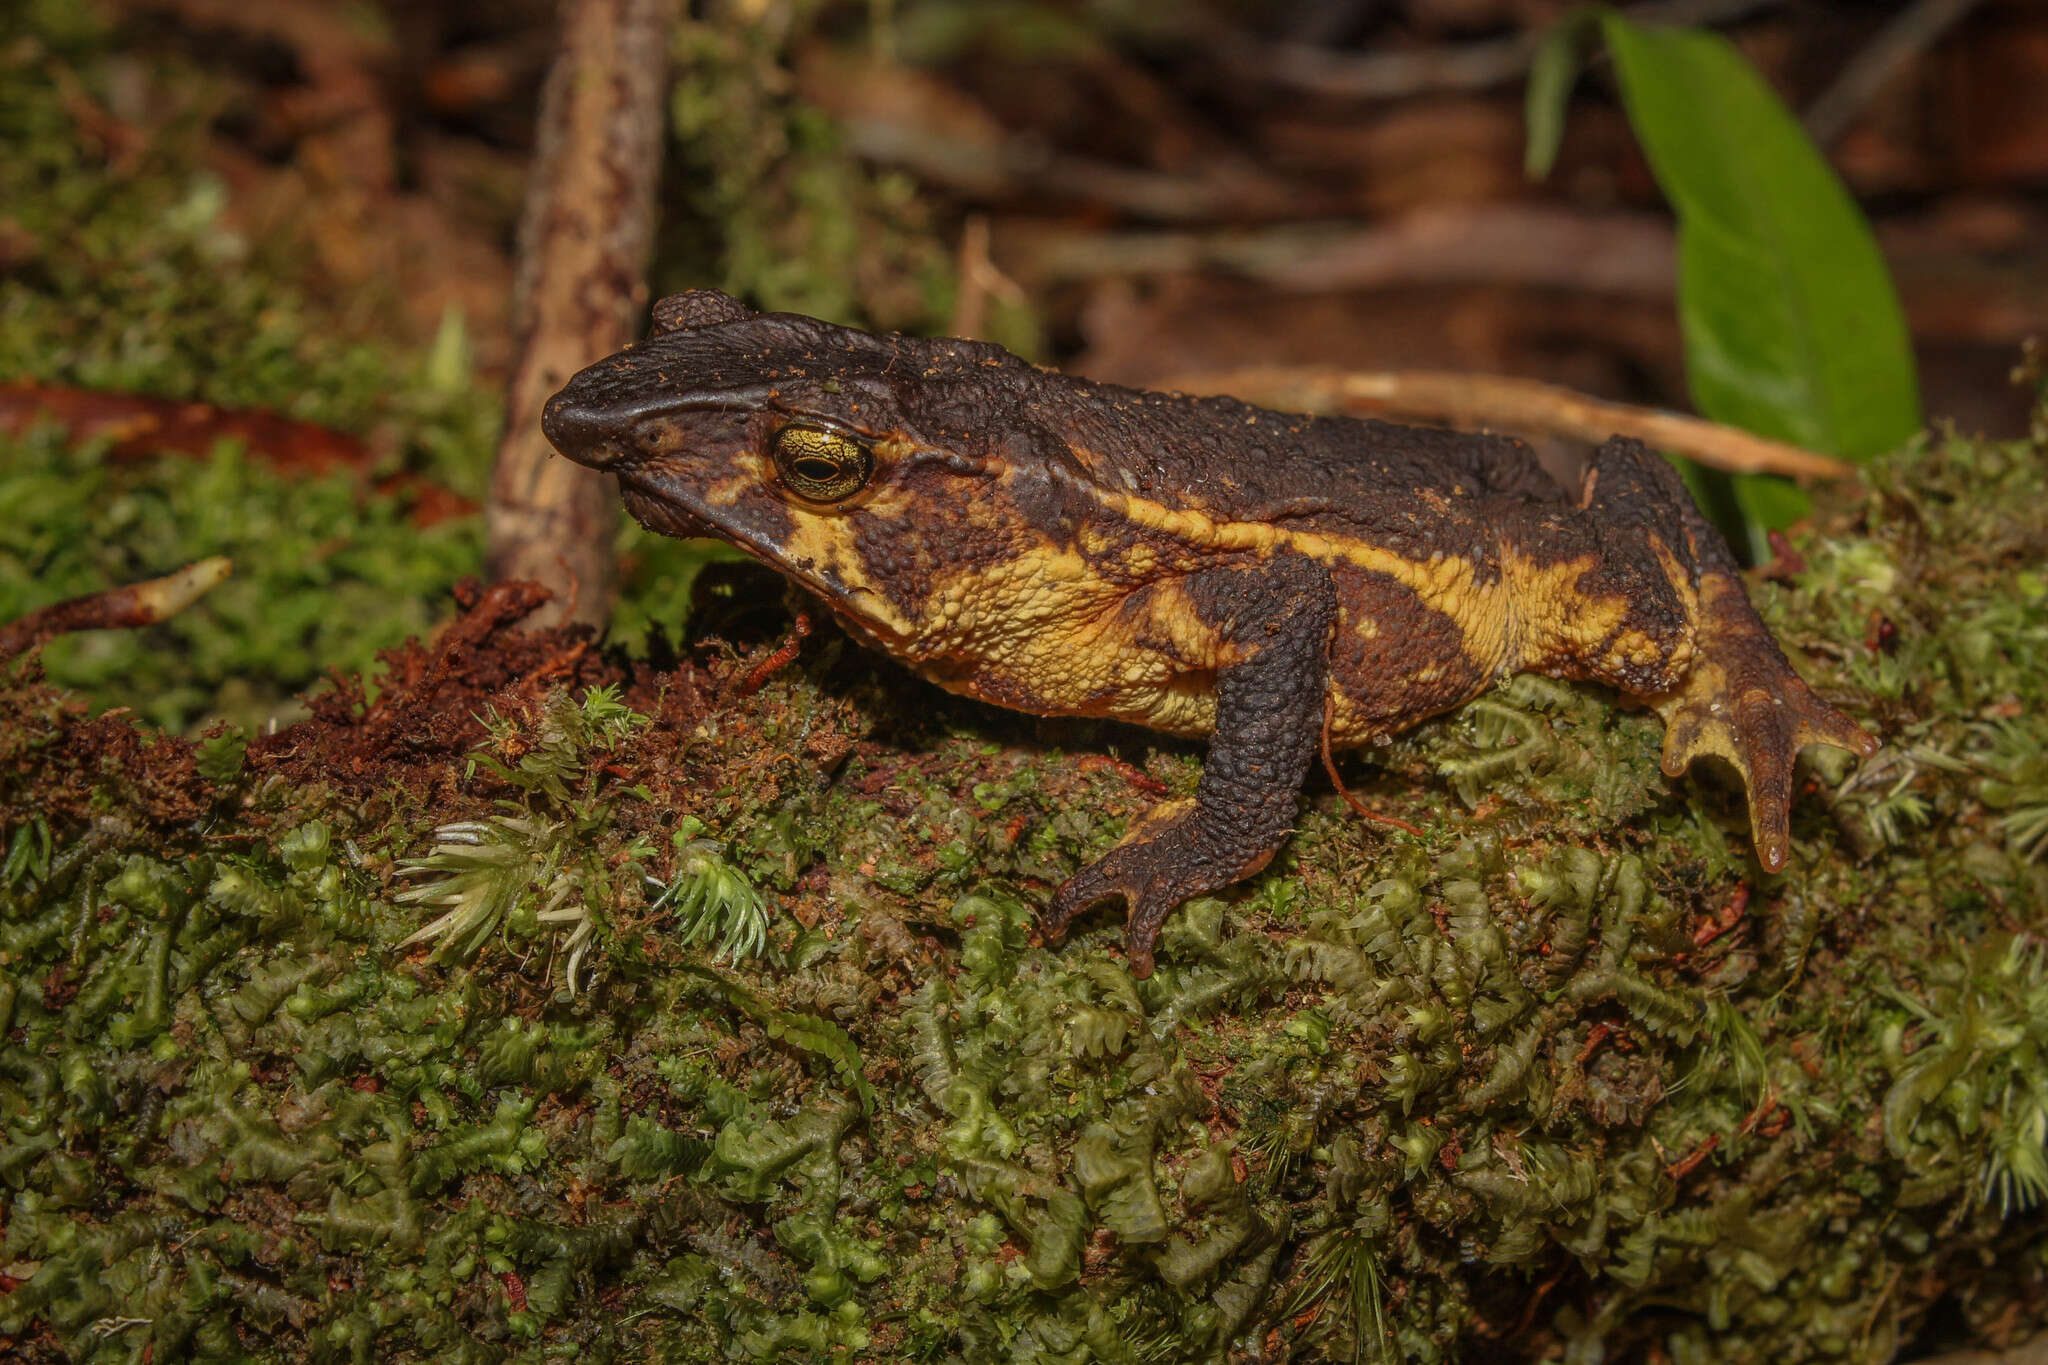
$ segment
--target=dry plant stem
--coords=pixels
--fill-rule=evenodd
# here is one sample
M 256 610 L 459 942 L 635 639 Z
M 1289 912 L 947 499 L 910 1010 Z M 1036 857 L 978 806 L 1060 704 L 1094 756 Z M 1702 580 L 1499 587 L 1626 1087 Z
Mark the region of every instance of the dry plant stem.
M 948 330 L 949 335 L 983 340 L 989 301 L 992 296 L 1011 306 L 1023 306 L 1026 296 L 1018 284 L 996 267 L 990 255 L 990 233 L 987 216 L 972 213 L 964 224 L 957 253 L 958 295 Z
M 1823 146 L 1831 145 L 1850 129 L 1855 120 L 1893 75 L 1940 39 L 1942 35 L 1978 5 L 1978 0 L 1920 0 L 1893 18 L 1843 69 L 1831 86 L 1807 109 L 1802 120 L 1810 137 Z
M 674 0 L 570 0 L 562 6 L 562 44 L 543 93 L 535 167 L 523 219 L 513 321 L 516 355 L 488 509 L 490 573 L 498 579 L 535 579 L 555 592 L 536 625 L 602 620 L 609 612 L 615 575 L 612 546 L 618 500 L 612 480 L 556 457 L 537 420 L 546 399 L 578 368 L 630 341 L 643 308 L 664 128 L 663 105 Z
M 177 614 L 228 577 L 232 567 L 228 558 L 218 556 L 198 561 L 170 575 L 59 602 L 30 613 L 0 628 L 0 660 L 7 660 L 58 635 L 90 629 L 130 628 L 155 624 Z
M 1613 435 L 1631 436 L 1652 446 L 1684 454 L 1709 467 L 1736 473 L 1773 473 L 1804 480 L 1846 477 L 1855 471 L 1844 462 L 1717 423 L 1660 410 L 1593 398 L 1556 385 L 1506 376 L 1425 371 L 1356 372 L 1314 367 L 1258 367 L 1177 377 L 1163 386 L 1194 394 L 1228 394 L 1282 410 L 1324 412 L 1342 409 L 1443 422 L 1458 427 L 1541 432 L 1598 443 Z
M 1668 217 L 1638 212 L 1589 212 L 1537 203 L 1421 207 L 1392 220 L 1300 222 L 1223 228 L 1123 229 L 1057 225 L 1016 213 L 992 218 L 992 256 L 1005 272 L 1035 291 L 1074 281 L 1148 274 L 1218 273 L 1256 281 L 1279 291 L 1316 294 L 1429 285 L 1555 289 L 1622 299 L 1667 302 L 1674 298 L 1676 242 Z M 1898 279 L 1916 337 L 2011 345 L 2048 327 L 2048 292 L 2038 283 L 2044 236 L 2040 215 L 2017 199 L 1996 201 L 1997 215 L 2010 225 L 1996 243 L 1996 265 L 1936 214 L 1892 217 L 1877 224 L 1880 243 Z
M 1240 52 L 1247 73 L 1283 86 L 1335 99 L 1396 99 L 1434 92 L 1484 89 L 1512 81 L 1526 71 L 1543 35 L 1543 28 L 1533 28 L 1516 36 L 1462 45 L 1353 53 L 1296 43 L 1276 43 L 1261 51 L 1243 42 L 1221 50 Z M 1781 0 L 1653 0 L 1622 11 L 1625 17 L 1636 23 L 1701 26 L 1733 21 L 1760 10 L 1777 8 Z
M 1124 230 L 1049 225 L 1035 220 L 1005 220 L 995 225 L 994 255 L 1014 274 L 1037 286 L 1129 274 L 1220 272 L 1257 280 L 1283 290 L 1313 293 L 1426 284 L 1489 283 L 1584 290 L 1623 298 L 1670 299 L 1675 269 L 1675 240 L 1668 218 L 1642 213 L 1591 213 L 1540 204 L 1423 207 L 1384 224 L 1331 221 L 1230 229 Z
M 1333 756 L 1330 738 L 1330 727 L 1334 717 L 1335 691 L 1326 693 L 1323 721 L 1320 736 L 1320 752 L 1325 771 L 1339 796 L 1355 814 L 1369 822 L 1382 824 L 1400 829 L 1419 839 L 1427 837 L 1420 828 L 1398 817 L 1373 811 L 1351 792 L 1341 779 Z

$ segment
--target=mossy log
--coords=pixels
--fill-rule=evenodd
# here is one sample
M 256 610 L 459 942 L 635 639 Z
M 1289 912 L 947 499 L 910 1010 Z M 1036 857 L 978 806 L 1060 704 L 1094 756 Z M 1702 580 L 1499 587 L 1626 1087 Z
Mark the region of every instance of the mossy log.
M 1128 976 L 1107 911 L 1055 948 L 1035 940 L 1031 907 L 1156 799 L 1193 790 L 1200 751 L 1109 726 L 1037 723 L 947 699 L 833 637 L 777 670 L 774 640 L 634 666 L 574 632 L 521 633 L 517 591 L 483 593 L 438 641 L 395 652 L 372 693 L 344 683 L 278 735 L 182 740 L 83 712 L 20 666 L 0 683 L 0 1168 L 0 1353 L 21 1361 L 670 1359 L 1070 1362 L 1450 1360 L 1882 1361 L 1924 1332 L 2006 1341 L 2048 1317 L 2048 971 L 2039 937 L 2048 926 L 2048 445 L 1947 442 L 1876 466 L 1755 593 L 1809 678 L 1888 742 L 1871 762 L 1811 754 L 1788 872 L 1763 876 L 1746 846 L 1739 796 L 1710 773 L 1661 777 L 1658 722 L 1595 691 L 1524 678 L 1374 755 L 1353 783 L 1426 837 L 1363 825 L 1324 787 L 1282 856 L 1260 878 L 1172 917 L 1151 980 Z

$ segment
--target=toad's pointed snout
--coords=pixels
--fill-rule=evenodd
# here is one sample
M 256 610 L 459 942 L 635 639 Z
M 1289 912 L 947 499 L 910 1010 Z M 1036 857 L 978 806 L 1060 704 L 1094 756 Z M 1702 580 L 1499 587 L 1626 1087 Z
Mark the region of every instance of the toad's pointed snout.
M 553 396 L 544 407 L 541 424 L 544 435 L 562 455 L 573 461 L 597 469 L 609 468 L 623 452 L 616 438 L 618 427 L 617 413 L 609 406 L 583 401 L 573 380 L 570 385 Z

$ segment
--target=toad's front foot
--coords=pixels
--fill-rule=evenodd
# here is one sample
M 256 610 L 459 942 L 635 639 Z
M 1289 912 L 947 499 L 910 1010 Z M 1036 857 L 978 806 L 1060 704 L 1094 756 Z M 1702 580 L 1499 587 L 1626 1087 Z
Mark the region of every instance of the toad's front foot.
M 1120 894 L 1127 902 L 1129 970 L 1140 979 L 1152 974 L 1154 944 L 1163 920 L 1181 901 L 1219 888 L 1264 868 L 1292 828 L 1301 783 L 1320 731 L 1328 673 L 1328 645 L 1337 610 L 1335 591 L 1326 569 L 1304 558 L 1281 555 L 1252 568 L 1208 571 L 1185 580 L 1180 591 L 1197 617 L 1211 624 L 1228 646 L 1228 661 L 1216 672 L 1216 731 L 1194 800 L 1162 804 L 1133 826 L 1114 850 L 1064 883 L 1040 920 L 1048 939 L 1059 936 L 1076 913 Z
M 1247 862 L 1240 842 L 1225 837 L 1191 800 L 1156 806 L 1111 852 L 1065 881 L 1039 919 L 1047 939 L 1059 938 L 1074 917 L 1094 905 L 1120 895 L 1127 904 L 1127 957 L 1132 974 L 1141 980 L 1153 974 L 1156 939 L 1169 913 L 1186 899 L 1220 888 L 1261 869 L 1273 854 L 1271 848 L 1258 852 Z
M 1652 701 L 1667 726 L 1661 767 L 1668 776 L 1681 776 L 1694 758 L 1710 754 L 1729 760 L 1743 776 L 1755 844 L 1760 861 L 1768 871 L 1782 870 L 1789 858 L 1789 812 L 1797 754 L 1808 745 L 1827 744 L 1869 757 L 1881 746 L 1878 740 L 1823 700 L 1796 674 L 1750 605 L 1738 581 L 1722 572 L 1702 576 L 1699 651 L 1680 687 Z

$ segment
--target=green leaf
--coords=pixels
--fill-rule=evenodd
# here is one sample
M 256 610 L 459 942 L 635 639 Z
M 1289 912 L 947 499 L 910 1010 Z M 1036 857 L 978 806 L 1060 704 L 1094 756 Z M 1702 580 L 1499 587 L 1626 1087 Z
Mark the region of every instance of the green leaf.
M 1905 442 L 1921 425 L 1915 373 L 1903 314 L 1871 231 L 1848 193 L 1791 115 L 1731 44 L 1710 32 L 1636 27 L 1609 10 L 1600 19 L 1635 133 L 1679 219 L 1679 299 L 1689 381 L 1697 409 L 1716 420 L 1851 459 L 1866 459 Z
M 1598 6 L 1584 6 L 1572 9 L 1545 31 L 1532 57 L 1525 100 L 1526 145 L 1525 172 L 1532 179 L 1541 180 L 1551 172 L 1561 143 L 1571 94 L 1603 14 Z

